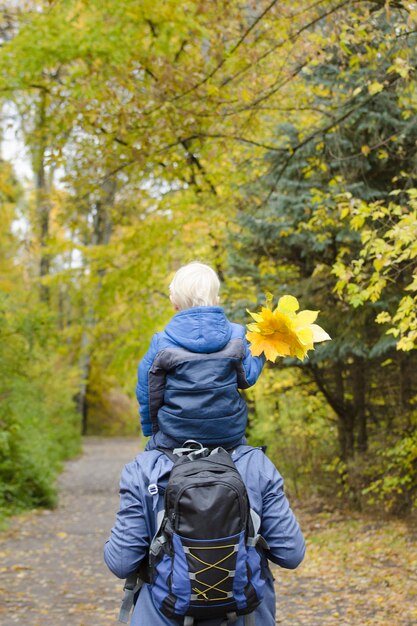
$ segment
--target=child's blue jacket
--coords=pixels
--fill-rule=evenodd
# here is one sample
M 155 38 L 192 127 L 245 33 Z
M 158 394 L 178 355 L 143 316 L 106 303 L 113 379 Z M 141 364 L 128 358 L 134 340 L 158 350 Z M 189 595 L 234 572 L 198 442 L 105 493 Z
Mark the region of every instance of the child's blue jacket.
M 137 571 L 139 565 L 146 556 L 152 538 L 156 531 L 157 512 L 163 508 L 163 492 L 172 466 L 172 461 L 157 449 L 139 454 L 133 462 L 125 466 L 120 483 L 120 507 L 114 527 L 104 549 L 104 558 L 111 571 L 120 578 L 124 578 Z M 305 548 L 303 536 L 285 495 L 281 476 L 273 464 L 260 449 L 240 445 L 232 452 L 232 458 L 246 486 L 251 506 L 261 518 L 260 532 L 268 544 L 267 558 L 283 568 L 292 569 L 297 567 L 304 558 Z M 168 619 L 154 606 L 149 588 L 146 583 L 142 588 L 132 616 L 131 626 L 174 626 L 178 623 Z M 263 626 L 275 626 L 275 596 L 273 580 L 265 559 L 266 589 L 264 599 L 255 612 L 256 624 Z M 147 488 L 154 483 L 159 486 L 159 494 L 151 495 Z M 243 626 L 244 620 L 240 617 L 235 626 Z
M 230 322 L 220 306 L 190 308 L 176 314 L 163 331 L 154 335 L 148 351 L 139 364 L 136 390 L 143 434 L 148 437 L 159 430 L 179 442 L 192 438 L 206 445 L 220 445 L 231 447 L 241 440 L 244 435 L 247 421 L 247 405 L 238 390 L 248 388 L 256 382 L 265 362 L 264 357 L 252 357 L 246 340 L 244 327 Z

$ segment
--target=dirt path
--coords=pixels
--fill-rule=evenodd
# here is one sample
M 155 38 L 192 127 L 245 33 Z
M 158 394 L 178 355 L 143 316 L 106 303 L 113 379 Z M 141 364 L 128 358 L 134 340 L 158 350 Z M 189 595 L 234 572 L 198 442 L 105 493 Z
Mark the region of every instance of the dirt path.
M 117 624 L 117 612 L 122 594 L 122 584 L 109 571 L 102 560 L 103 546 L 113 524 L 118 505 L 118 486 L 121 470 L 125 462 L 132 460 L 138 450 L 138 441 L 118 439 L 105 440 L 87 439 L 84 444 L 84 454 L 80 459 L 69 462 L 60 480 L 61 494 L 58 508 L 53 511 L 34 512 L 15 520 L 8 531 L 0 537 L 0 558 L 2 565 L 0 569 L 0 625 L 5 626 L 57 626 L 62 623 L 68 626 L 109 626 Z
M 33 512 L 13 520 L 10 529 L 0 536 L 0 626 L 60 626 L 116 626 L 118 609 L 121 597 L 121 583 L 107 569 L 102 560 L 103 545 L 113 524 L 118 504 L 118 483 L 123 465 L 134 457 L 138 449 L 137 441 L 87 439 L 84 445 L 84 456 L 68 464 L 60 480 L 61 492 L 59 507 L 53 511 Z M 276 570 L 277 602 L 277 625 L 290 626 L 417 626 L 417 530 L 409 524 L 398 522 L 371 522 L 354 515 L 342 515 L 336 511 L 295 507 L 308 543 L 307 559 L 297 571 Z

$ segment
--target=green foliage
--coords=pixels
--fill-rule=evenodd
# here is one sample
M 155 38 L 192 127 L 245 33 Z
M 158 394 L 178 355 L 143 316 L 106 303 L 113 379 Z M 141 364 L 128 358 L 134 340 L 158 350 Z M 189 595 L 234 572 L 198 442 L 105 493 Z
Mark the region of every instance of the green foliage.
M 336 26 L 323 50 L 322 58 L 303 72 L 301 77 L 311 114 L 311 125 L 297 112 L 277 128 L 277 136 L 286 138 L 287 149 L 268 154 L 269 173 L 245 191 L 255 209 L 240 212 L 240 231 L 232 238 L 231 273 L 238 273 L 256 292 L 260 301 L 266 290 L 278 297 L 289 292 L 298 298 L 302 307 L 320 311 L 320 323 L 334 339 L 310 354 L 303 367 L 316 384 L 337 417 L 338 457 L 328 464 L 329 470 L 339 476 L 340 490 L 357 503 L 361 491 L 373 481 L 377 467 L 368 473 L 367 452 L 371 455 L 381 438 L 381 432 L 392 435 L 394 447 L 405 439 L 415 404 L 412 389 L 416 382 L 415 355 L 409 351 L 404 358 L 395 357 L 395 346 L 408 350 L 414 340 L 415 209 L 412 205 L 416 160 L 416 128 L 410 121 L 410 70 L 401 71 L 402 60 L 407 64 L 415 51 L 414 32 L 393 38 L 392 21 L 396 23 L 400 32 L 407 31 L 402 15 L 376 11 L 368 13 L 359 6 L 340 26 Z M 411 473 L 405 459 L 398 456 L 398 472 L 403 461 L 404 476 Z M 401 202 L 392 203 L 392 185 L 399 189 Z M 391 322 L 390 336 L 376 322 Z M 303 441 L 308 442 L 307 428 Z
M 55 315 L 49 308 L 39 303 L 34 283 L 30 282 L 24 268 L 14 261 L 20 251 L 19 242 L 12 230 L 13 220 L 16 214 L 16 203 L 22 195 L 9 165 L 3 164 L 0 179 L 0 196 L 3 220 L 0 235 L 0 465 L 0 516 L 35 506 L 51 506 L 55 500 L 55 479 L 63 460 L 77 453 L 80 448 L 79 419 L 75 412 L 73 400 L 77 387 L 76 369 L 70 364 L 67 350 L 57 327 Z
M 372 504 L 376 502 L 382 503 L 387 511 L 408 511 L 410 507 L 417 508 L 417 431 L 415 430 L 393 443 L 386 449 L 375 451 L 379 462 L 376 470 L 375 466 L 368 470 L 371 480 L 369 486 L 365 487 L 362 492 L 368 503 Z
M 1 436 L 0 441 L 0 513 L 11 512 L 24 508 L 53 505 L 55 501 L 55 478 L 63 460 L 77 453 L 80 445 L 79 432 L 79 419 L 74 410 L 73 398 L 76 388 L 76 378 L 60 353 L 58 341 L 52 321 L 47 312 L 42 310 L 28 310 L 27 303 L 17 304 L 8 296 L 1 296 L 0 339 L 0 396 L 2 400 L 0 407 Z
M 0 286 L 4 290 L 2 327 L 8 342 L 0 348 L 4 378 L 0 410 L 5 429 L 1 441 L 3 477 L 16 490 L 8 502 L 50 502 L 52 480 L 61 460 L 79 446 L 76 404 L 86 432 L 108 434 L 137 432 L 133 395 L 137 364 L 153 333 L 163 327 L 172 313 L 167 293 L 170 275 L 181 264 L 196 258 L 212 263 L 224 281 L 222 300 L 233 319 L 246 323 L 246 308 L 262 301 L 265 290 L 296 295 L 303 308 L 320 309 L 320 322 L 334 340 L 319 347 L 298 370 L 276 368 L 267 372 L 251 397 L 256 411 L 250 423 L 253 441 L 267 443 L 282 468 L 292 477 L 295 490 L 311 479 L 326 483 L 321 466 L 330 467 L 349 486 L 355 460 L 377 447 L 379 433 L 392 434 L 392 449 L 401 443 L 415 408 L 415 277 L 416 97 L 415 82 L 417 13 L 412 2 L 269 2 L 187 2 L 179 10 L 177 1 L 98 0 L 54 2 L 28 0 L 21 9 L 13 2 L 1 35 L 0 98 L 15 105 L 35 175 L 34 188 L 23 194 L 7 164 L 0 163 L 0 199 L 5 228 L 0 233 Z M 16 218 L 24 221 L 26 234 L 16 236 L 11 225 Z M 379 469 L 367 474 L 365 461 L 357 466 L 369 484 Z M 407 461 L 398 454 L 398 468 Z
M 298 497 L 317 495 L 329 495 L 332 491 L 332 473 L 325 469 L 337 452 L 335 442 L 336 418 L 329 409 L 323 397 L 316 393 L 314 384 L 298 369 L 266 368 L 256 386 L 247 392 L 252 410 L 249 435 L 250 443 L 254 445 L 267 445 L 267 453 L 276 463 L 285 477 L 291 491 Z

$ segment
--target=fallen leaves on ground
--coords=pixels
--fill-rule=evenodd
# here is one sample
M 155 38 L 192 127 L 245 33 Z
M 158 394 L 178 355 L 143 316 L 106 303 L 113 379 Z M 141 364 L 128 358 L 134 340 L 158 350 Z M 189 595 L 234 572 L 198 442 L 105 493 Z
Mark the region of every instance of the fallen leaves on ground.
M 318 626 L 411 626 L 417 624 L 417 531 L 415 520 L 407 521 L 371 519 L 352 513 L 342 513 L 335 511 L 316 511 L 299 508 L 300 523 L 306 538 L 307 550 L 305 561 L 296 571 L 275 570 L 277 594 L 277 624 Z
M 16 623 L 20 626 L 109 626 L 117 624 L 117 615 L 122 595 L 122 583 L 110 574 L 102 560 L 103 545 L 113 523 L 118 504 L 117 487 L 122 465 L 134 456 L 136 444 L 114 440 L 87 442 L 83 458 L 69 464 L 61 482 L 62 490 L 59 508 L 53 511 L 33 512 L 15 519 L 8 530 L 0 536 L 0 622 L 12 626 Z M 413 521 L 379 520 L 351 513 L 343 513 L 312 503 L 294 506 L 307 541 L 307 554 L 304 562 L 295 572 L 275 568 L 277 599 L 277 624 L 287 626 L 417 626 L 417 529 Z

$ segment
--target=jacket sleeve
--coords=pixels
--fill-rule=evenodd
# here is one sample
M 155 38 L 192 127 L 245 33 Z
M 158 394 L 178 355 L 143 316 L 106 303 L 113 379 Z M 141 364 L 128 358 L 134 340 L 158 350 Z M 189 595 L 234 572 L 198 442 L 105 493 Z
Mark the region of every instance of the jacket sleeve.
M 149 373 L 158 350 L 158 333 L 152 337 L 150 347 L 140 362 L 138 368 L 138 375 L 136 389 L 136 395 L 139 405 L 139 411 L 142 431 L 145 436 L 152 436 L 152 426 L 150 414 L 149 381 Z
M 264 456 L 264 471 L 262 471 L 262 498 L 261 533 L 269 545 L 267 556 L 271 561 L 286 569 L 295 569 L 303 560 L 305 553 L 305 542 L 298 523 L 291 509 L 284 491 L 284 483 L 282 477 L 268 458 Z
M 265 358 L 263 355 L 254 357 L 250 352 L 249 345 L 245 337 L 243 337 L 244 353 L 242 361 L 242 366 L 238 372 L 238 387 L 241 389 L 245 389 L 254 385 L 259 377 L 265 363 Z
M 111 571 L 119 578 L 125 578 L 136 572 L 142 560 L 146 555 L 150 544 L 150 532 L 147 525 L 145 508 L 143 504 L 142 497 L 134 462 L 125 466 L 122 475 L 120 485 L 120 508 L 117 514 L 116 522 L 104 547 L 104 560 Z

